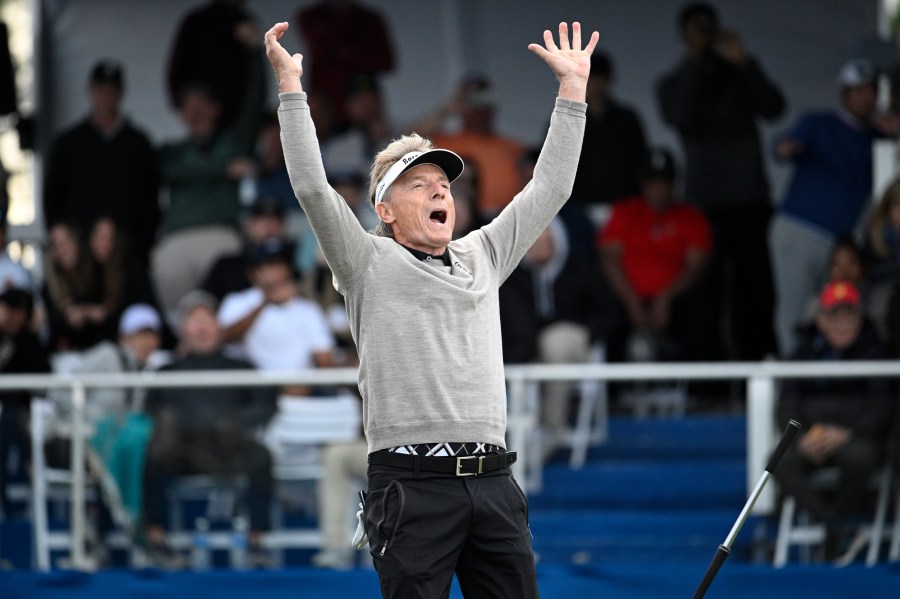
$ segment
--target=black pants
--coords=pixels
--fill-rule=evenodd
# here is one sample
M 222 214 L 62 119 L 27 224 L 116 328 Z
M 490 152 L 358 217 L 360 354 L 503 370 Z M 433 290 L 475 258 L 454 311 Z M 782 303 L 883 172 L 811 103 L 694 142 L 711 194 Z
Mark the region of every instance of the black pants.
M 270 514 L 273 495 L 272 459 L 268 449 L 242 431 L 234 431 L 227 435 L 200 434 L 192 435 L 174 435 L 163 441 L 164 434 L 160 434 L 166 425 L 158 421 L 158 427 L 149 445 L 144 474 L 144 519 L 146 525 L 166 528 L 168 517 L 167 487 L 175 477 L 200 474 L 223 475 L 244 475 L 248 478 L 247 502 L 251 530 L 261 531 L 270 530 Z
M 774 329 L 774 310 L 775 296 L 768 244 L 768 228 L 771 212 L 768 202 L 761 202 L 757 205 L 732 207 L 722 211 L 706 210 L 714 237 L 714 251 L 709 273 L 709 283 L 717 313 L 722 314 L 721 324 L 728 358 L 739 360 L 758 360 L 777 350 Z
M 379 578 L 383 597 L 392 599 L 409 598 L 436 599 L 448 597 L 454 571 L 465 598 L 521 599 L 538 597 L 535 566 L 528 523 L 528 509 L 525 497 L 507 467 L 475 478 L 420 472 L 387 466 L 370 465 L 368 471 L 368 494 L 365 510 L 365 521 L 370 549 Z
M 857 509 L 869 491 L 869 482 L 879 466 L 883 463 L 883 443 L 857 436 L 852 439 L 822 465 L 839 468 L 839 483 L 833 492 L 825 494 L 810 486 L 810 476 L 821 467 L 814 463 L 793 447 L 787 450 L 773 474 L 782 486 L 785 494 L 794 496 L 799 504 L 810 511 L 814 516 L 832 526 L 841 526 L 847 517 Z

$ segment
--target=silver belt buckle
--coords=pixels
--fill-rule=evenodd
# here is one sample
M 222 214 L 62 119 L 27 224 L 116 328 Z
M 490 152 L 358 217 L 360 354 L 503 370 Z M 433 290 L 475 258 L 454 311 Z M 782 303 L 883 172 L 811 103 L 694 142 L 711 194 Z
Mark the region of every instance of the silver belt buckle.
M 456 471 L 455 473 L 457 477 L 474 476 L 479 475 L 483 473 L 483 462 L 484 456 L 461 456 L 457 458 L 456 467 Z M 478 461 L 478 465 L 477 472 L 467 473 L 460 472 L 464 460 L 471 460 L 476 458 Z

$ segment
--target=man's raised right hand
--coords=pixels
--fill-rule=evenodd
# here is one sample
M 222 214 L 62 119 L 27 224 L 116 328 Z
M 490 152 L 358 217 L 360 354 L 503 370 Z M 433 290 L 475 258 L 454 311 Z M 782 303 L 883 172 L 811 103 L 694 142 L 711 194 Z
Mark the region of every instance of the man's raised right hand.
M 299 92 L 303 91 L 300 80 L 302 73 L 302 54 L 296 53 L 292 56 L 283 48 L 279 41 L 288 28 L 288 22 L 282 22 L 274 25 L 271 29 L 267 31 L 264 38 L 267 57 L 274 71 L 279 87 L 279 92 Z

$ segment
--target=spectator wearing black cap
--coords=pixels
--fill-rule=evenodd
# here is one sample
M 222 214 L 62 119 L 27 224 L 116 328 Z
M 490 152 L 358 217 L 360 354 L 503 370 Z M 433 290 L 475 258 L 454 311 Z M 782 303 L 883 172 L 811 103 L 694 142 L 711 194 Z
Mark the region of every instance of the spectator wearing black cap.
M 634 110 L 615 99 L 611 94 L 615 74 L 612 59 L 608 54 L 597 52 L 591 57 L 591 70 L 587 90 L 588 109 L 584 141 L 570 203 L 574 202 L 586 206 L 611 203 L 616 200 L 638 194 L 640 189 L 640 171 L 645 160 L 647 149 L 643 126 L 639 116 Z
M 795 348 L 795 332 L 808 300 L 823 283 L 831 250 L 838 239 L 852 234 L 871 196 L 873 163 L 872 144 L 878 134 L 873 118 L 876 107 L 878 76 L 874 68 L 867 60 L 852 60 L 842 67 L 836 79 L 840 105 L 836 110 L 810 112 L 801 116 L 791 128 L 777 137 L 774 147 L 775 158 L 793 164 L 793 174 L 770 231 L 770 247 L 775 276 L 777 333 L 782 357 L 790 356 Z
M 34 311 L 34 299 L 29 291 L 20 289 L 8 289 L 0 294 L 0 374 L 48 373 L 50 369 L 48 352 L 32 329 L 32 322 Z M 30 446 L 28 432 L 31 396 L 31 391 L 18 390 L 0 392 L 0 511 L 9 516 L 10 503 L 7 494 L 9 480 L 14 475 L 24 476 Z M 18 460 L 12 461 L 13 448 L 17 449 Z
M 242 291 L 252 286 L 247 273 L 250 258 L 262 242 L 272 239 L 276 239 L 290 246 L 285 227 L 285 211 L 278 200 L 268 197 L 263 197 L 250 206 L 242 220 L 243 228 L 243 246 L 239 251 L 219 257 L 206 275 L 201 288 L 215 296 L 220 301 L 229 293 Z
M 716 354 L 716 333 L 700 283 L 713 249 L 709 225 L 702 212 L 694 206 L 674 199 L 673 190 L 676 173 L 674 160 L 667 150 L 651 148 L 642 173 L 642 195 L 620 201 L 614 205 L 611 218 L 599 236 L 602 266 L 627 315 L 610 341 L 610 355 L 622 359 L 626 340 L 637 333 L 652 344 L 656 358 L 692 360 L 708 359 Z
M 225 295 L 218 312 L 218 318 L 223 328 L 223 337 L 226 342 L 238 345 L 244 356 L 262 370 L 292 370 L 332 366 L 334 341 L 323 311 L 316 302 L 302 297 L 293 275 L 290 249 L 276 239 L 270 239 L 259 245 L 250 256 L 249 277 L 253 285 L 250 289 Z M 292 389 L 292 394 L 307 394 L 307 389 Z
M 103 60 L 94 65 L 90 73 L 87 90 L 90 101 L 89 115 L 75 126 L 59 135 L 52 144 L 45 172 L 43 201 L 45 223 L 48 230 L 58 222 L 69 221 L 85 232 L 101 217 L 111 217 L 129 242 L 129 254 L 145 269 L 160 217 L 158 194 L 159 188 L 159 171 L 157 157 L 148 137 L 122 114 L 121 106 L 125 91 L 124 69 L 117 61 Z
M 710 270 L 717 311 L 724 312 L 731 333 L 728 342 L 729 356 L 738 359 L 758 360 L 774 351 L 775 342 L 772 318 L 773 290 L 767 239 L 771 203 L 758 126 L 760 119 L 772 120 L 784 113 L 785 101 L 781 92 L 747 51 L 738 33 L 720 26 L 718 12 L 707 2 L 692 2 L 679 11 L 678 24 L 686 52 L 680 63 L 659 81 L 657 91 L 662 118 L 680 135 L 685 157 L 685 199 L 703 210 L 710 222 L 716 248 Z

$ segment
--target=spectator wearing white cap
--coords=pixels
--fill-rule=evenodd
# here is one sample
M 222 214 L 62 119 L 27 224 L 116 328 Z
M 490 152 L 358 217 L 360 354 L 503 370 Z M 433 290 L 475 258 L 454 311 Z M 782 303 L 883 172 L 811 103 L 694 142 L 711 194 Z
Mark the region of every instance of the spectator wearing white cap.
M 111 476 L 103 478 L 106 484 L 114 483 L 123 508 L 133 522 L 139 518 L 142 502 L 142 477 L 144 458 L 151 429 L 150 421 L 143 414 L 144 389 L 132 388 L 94 388 L 88 391 L 87 404 L 88 418 L 95 430 L 90 446 Z M 119 321 L 118 342 L 104 341 L 85 351 L 78 366 L 73 370 L 77 373 L 105 373 L 114 374 L 141 371 L 150 368 L 151 360 L 160 345 L 162 323 L 158 311 L 148 304 L 134 304 L 125 309 Z
M 770 231 L 770 242 L 776 293 L 776 326 L 781 356 L 788 356 L 793 352 L 797 325 L 803 314 L 807 301 L 824 282 L 828 257 L 836 238 L 851 235 L 872 192 L 872 142 L 880 133 L 875 120 L 878 74 L 867 60 L 852 60 L 841 68 L 837 77 L 838 109 L 814 111 L 802 115 L 791 128 L 776 138 L 774 146 L 775 158 L 793 164 L 793 174 Z

